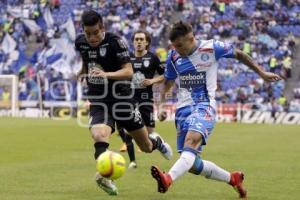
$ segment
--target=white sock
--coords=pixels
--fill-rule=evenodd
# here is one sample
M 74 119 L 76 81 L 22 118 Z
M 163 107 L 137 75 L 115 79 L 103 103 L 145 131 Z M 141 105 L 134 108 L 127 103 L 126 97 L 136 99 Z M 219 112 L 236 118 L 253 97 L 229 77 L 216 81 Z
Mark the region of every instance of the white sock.
M 196 156 L 194 153 L 187 151 L 183 151 L 180 157 L 172 167 L 168 173 L 169 173 L 173 181 L 180 177 L 181 176 L 185 173 L 188 172 L 193 165 L 195 160 Z
M 210 161 L 202 160 L 203 162 L 203 169 L 201 173 L 201 175 L 206 177 L 206 178 L 215 180 L 220 181 L 222 181 L 228 183 L 230 182 L 230 177 L 231 177 L 229 172 L 221 168 L 212 162 Z

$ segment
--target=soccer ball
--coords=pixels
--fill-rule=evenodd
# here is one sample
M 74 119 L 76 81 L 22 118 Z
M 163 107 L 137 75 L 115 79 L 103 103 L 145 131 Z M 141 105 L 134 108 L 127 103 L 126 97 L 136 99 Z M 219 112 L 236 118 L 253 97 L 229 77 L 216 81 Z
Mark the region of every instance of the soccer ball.
M 98 157 L 96 167 L 97 170 L 103 178 L 104 177 L 113 180 L 120 178 L 125 172 L 126 166 L 126 162 L 123 156 L 118 153 L 110 151 L 107 151 L 103 153 Z

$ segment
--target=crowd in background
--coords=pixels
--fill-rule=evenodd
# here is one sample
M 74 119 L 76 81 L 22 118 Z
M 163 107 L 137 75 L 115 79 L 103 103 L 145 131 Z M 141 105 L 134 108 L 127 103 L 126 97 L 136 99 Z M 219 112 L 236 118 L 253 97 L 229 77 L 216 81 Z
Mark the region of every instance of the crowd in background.
M 41 79 L 41 89 L 43 101 L 74 101 L 77 97 L 76 89 L 77 85 L 76 73 L 81 66 L 80 57 L 73 48 L 76 35 L 81 31 L 80 17 L 83 11 L 89 8 L 97 10 L 103 15 L 106 29 L 120 35 L 128 44 L 131 51 L 132 49 L 131 36 L 136 29 L 146 29 L 152 36 L 152 42 L 151 51 L 156 52 L 163 63 L 166 59 L 169 46 L 167 40 L 167 30 L 172 20 L 176 17 L 191 23 L 198 39 L 209 39 L 213 38 L 232 43 L 255 59 L 266 70 L 280 74 L 287 79 L 291 76 L 292 61 L 295 55 L 296 38 L 300 36 L 300 2 L 295 0 L 248 0 L 244 1 L 238 0 L 176 0 L 129 0 L 76 0 L 72 1 L 64 0 L 7 0 L 0 2 L 0 45 L 0 74 L 16 74 L 19 78 L 19 100 L 37 100 L 40 92 L 37 78 Z M 294 98 L 288 102 L 283 95 L 285 80 L 274 83 L 266 83 L 245 66 L 231 59 L 221 59 L 219 62 L 217 100 L 222 103 L 251 103 L 257 108 L 263 110 L 277 109 L 281 110 L 300 111 L 300 85 L 294 89 Z M 5 92 L 6 88 L 0 87 L 0 98 Z M 176 86 L 171 93 L 176 94 Z M 155 91 L 160 90 L 157 85 Z

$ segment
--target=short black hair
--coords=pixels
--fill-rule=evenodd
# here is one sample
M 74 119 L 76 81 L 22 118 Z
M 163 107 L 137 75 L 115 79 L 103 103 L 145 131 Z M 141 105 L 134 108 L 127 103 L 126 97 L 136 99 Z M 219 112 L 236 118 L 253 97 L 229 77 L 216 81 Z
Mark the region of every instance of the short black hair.
M 192 26 L 188 23 L 180 21 L 178 22 L 176 22 L 172 27 L 169 34 L 169 38 L 171 42 L 175 41 L 177 38 L 187 35 L 189 33 L 193 32 L 193 30 Z
M 144 30 L 137 30 L 137 32 L 136 30 L 132 36 L 132 42 L 134 39 L 135 35 L 139 33 L 143 33 L 145 35 L 146 41 L 148 42 L 148 46 L 147 44 L 146 48 L 148 51 L 151 44 L 151 40 L 152 42 L 150 34 L 148 34 L 150 33 Z
M 98 22 L 102 27 L 103 23 L 102 16 L 97 12 L 93 10 L 87 10 L 85 11 L 84 11 L 81 17 L 82 25 L 85 26 L 93 26 L 97 24 Z

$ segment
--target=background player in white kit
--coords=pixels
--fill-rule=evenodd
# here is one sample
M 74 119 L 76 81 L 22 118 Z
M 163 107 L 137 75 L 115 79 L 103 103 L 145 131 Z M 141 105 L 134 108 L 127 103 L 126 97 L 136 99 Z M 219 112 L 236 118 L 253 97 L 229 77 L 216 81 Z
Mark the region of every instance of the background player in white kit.
M 158 191 L 164 194 L 175 180 L 187 172 L 206 177 L 206 178 L 225 182 L 231 185 L 239 194 L 240 198 L 246 198 L 247 194 L 243 184 L 244 174 L 238 171 L 231 173 L 221 168 L 212 162 L 206 160 L 202 160 L 198 153 L 201 152 L 201 147 L 206 144 L 208 137 L 214 129 L 216 112 L 215 91 L 217 88 L 217 60 L 221 58 L 234 58 L 246 65 L 257 73 L 266 81 L 277 81 L 281 79 L 279 76 L 273 73 L 263 71 L 249 56 L 238 49 L 233 48 L 233 46 L 216 40 L 203 40 L 197 41 L 194 36 L 191 25 L 183 22 L 178 22 L 172 27 L 169 38 L 174 48 L 169 54 L 165 74 L 165 87 L 161 94 L 161 103 L 164 102 L 166 92 L 173 86 L 175 78 L 179 78 L 179 90 L 175 121 L 178 134 L 177 139 L 177 148 L 181 155 L 180 157 L 172 167 L 167 174 L 155 166 L 150 167 L 153 178 L 155 178 L 158 184 Z M 158 118 L 163 121 L 166 117 L 166 111 L 160 110 Z

